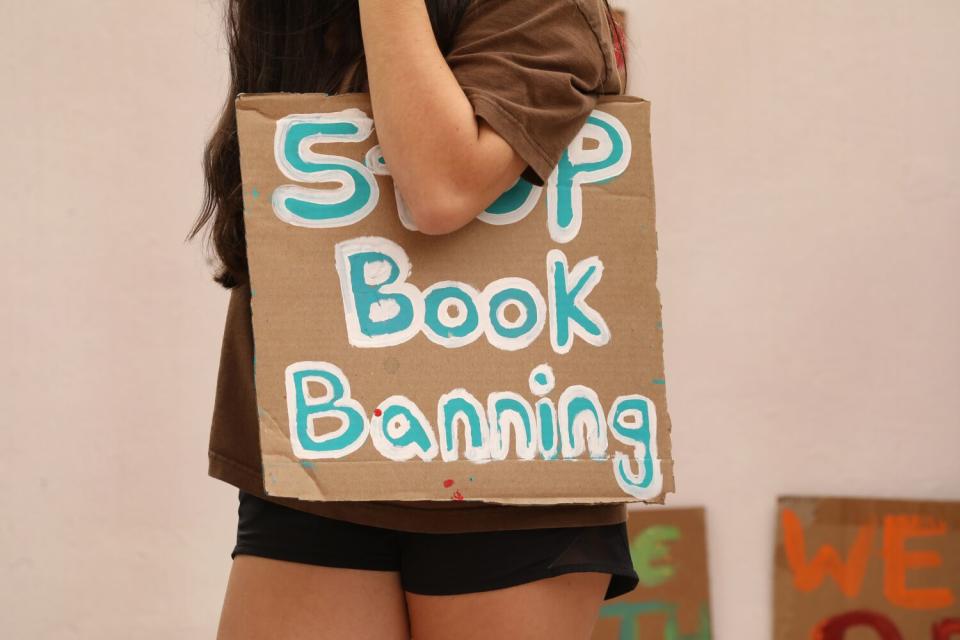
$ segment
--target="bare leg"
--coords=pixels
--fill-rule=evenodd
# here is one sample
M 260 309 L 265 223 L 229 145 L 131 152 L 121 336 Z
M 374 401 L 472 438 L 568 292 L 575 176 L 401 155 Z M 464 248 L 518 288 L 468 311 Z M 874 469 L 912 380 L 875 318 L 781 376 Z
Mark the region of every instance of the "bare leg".
M 398 574 L 393 572 L 329 568 L 238 554 L 234 561 L 228 584 L 217 639 L 222 640 L 340 640 L 347 638 L 358 640 L 408 640 L 409 634 L 404 598 Z
M 412 633 L 415 640 L 486 640 L 503 638 L 513 640 L 585 640 L 589 638 L 598 616 L 603 597 L 610 581 L 610 575 L 603 573 L 572 573 L 499 590 L 451 596 L 428 596 L 406 593 Z

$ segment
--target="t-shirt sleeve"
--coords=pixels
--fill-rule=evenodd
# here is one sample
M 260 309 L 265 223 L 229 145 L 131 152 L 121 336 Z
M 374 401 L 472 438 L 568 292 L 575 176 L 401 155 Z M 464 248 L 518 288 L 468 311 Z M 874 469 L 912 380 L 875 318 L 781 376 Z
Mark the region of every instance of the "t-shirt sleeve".
M 505 139 L 528 164 L 522 177 L 542 186 L 558 163 L 563 151 L 581 129 L 593 108 L 610 71 L 597 27 L 597 16 L 586 15 L 592 5 L 578 0 L 473 0 L 466 12 L 446 59 L 475 112 Z

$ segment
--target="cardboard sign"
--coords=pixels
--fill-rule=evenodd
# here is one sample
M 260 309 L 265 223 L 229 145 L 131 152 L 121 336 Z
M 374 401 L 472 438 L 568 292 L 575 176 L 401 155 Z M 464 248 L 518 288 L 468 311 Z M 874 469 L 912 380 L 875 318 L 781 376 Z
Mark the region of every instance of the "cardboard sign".
M 779 640 L 926 640 L 960 640 L 960 502 L 913 502 L 909 501 L 790 497 L 780 499 L 778 541 L 775 558 L 775 637 Z
M 594 640 L 710 640 L 711 634 L 709 588 L 704 509 L 647 509 L 631 511 L 628 523 L 631 554 L 640 582 L 636 590 L 603 604 L 599 621 L 592 636 Z
M 672 488 L 669 421 L 665 398 L 649 123 L 649 103 L 628 95 L 604 97 L 543 188 L 520 180 L 465 227 L 452 234 L 434 237 L 416 231 L 377 143 L 368 93 L 239 95 L 237 102 L 255 348 L 255 375 L 266 491 L 271 495 L 313 500 L 474 500 L 520 504 L 658 501 Z

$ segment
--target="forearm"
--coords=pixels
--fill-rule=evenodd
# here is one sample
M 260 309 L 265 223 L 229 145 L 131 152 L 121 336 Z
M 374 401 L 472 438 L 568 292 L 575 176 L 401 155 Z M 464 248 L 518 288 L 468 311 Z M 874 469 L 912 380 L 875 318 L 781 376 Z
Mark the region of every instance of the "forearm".
M 361 21 L 372 107 L 379 141 L 392 176 L 418 226 L 427 233 L 443 233 L 463 226 L 516 180 L 525 165 L 505 141 L 476 119 L 472 106 L 440 52 L 433 33 L 424 0 L 359 0 Z

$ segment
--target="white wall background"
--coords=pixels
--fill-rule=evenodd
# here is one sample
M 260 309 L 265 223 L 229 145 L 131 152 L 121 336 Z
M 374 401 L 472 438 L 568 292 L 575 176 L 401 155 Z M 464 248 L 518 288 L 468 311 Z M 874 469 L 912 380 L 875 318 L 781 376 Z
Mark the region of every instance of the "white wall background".
M 858 0 L 797 2 L 782 0 L 626 1 L 632 45 L 632 92 L 651 99 L 668 401 L 673 423 L 678 493 L 675 503 L 707 505 L 715 632 L 721 640 L 769 638 L 775 496 L 785 493 L 960 499 L 960 250 L 960 3 L 953 1 Z
M 715 632 L 718 638 L 768 638 L 774 499 L 779 492 L 960 498 L 960 287 L 960 180 L 960 4 L 952 0 L 816 0 L 801 3 L 782 0 L 620 1 L 630 16 L 632 92 L 652 100 L 668 397 L 673 420 L 679 493 L 671 503 L 708 505 Z M 3 124 L 0 341 L 4 445 L 0 450 L 0 613 L 6 638 L 210 638 L 215 630 L 235 527 L 235 490 L 205 477 L 207 439 L 226 295 L 210 283 L 198 247 L 182 244 L 201 195 L 200 152 L 225 92 L 226 64 L 214 0 L 173 3 L 78 0 L 17 4 L 0 27 L 0 65 L 6 85 L 0 108 Z

